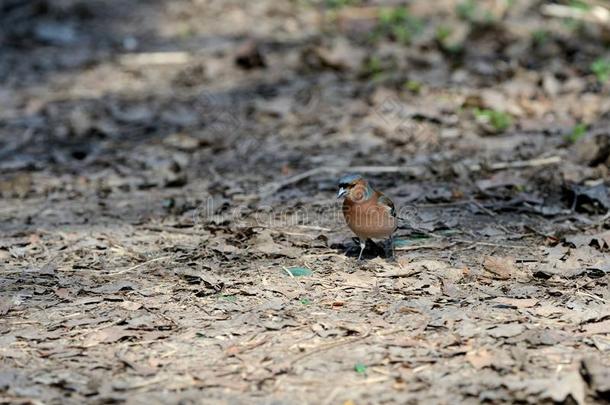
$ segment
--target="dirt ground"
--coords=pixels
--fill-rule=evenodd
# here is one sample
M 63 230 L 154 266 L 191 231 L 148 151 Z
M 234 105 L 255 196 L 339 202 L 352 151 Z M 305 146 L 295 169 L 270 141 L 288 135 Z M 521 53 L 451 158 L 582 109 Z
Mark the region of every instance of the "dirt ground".
M 4 0 L 0 10 L 0 404 L 154 403 L 291 404 L 608 403 L 610 399 L 610 243 L 608 190 L 610 159 L 610 29 L 580 19 L 554 17 L 544 1 L 410 1 L 405 8 L 398 1 L 76 0 Z M 403 220 L 397 232 L 395 262 L 370 243 L 361 263 L 336 199 L 338 177 L 358 171 L 393 199 Z M 558 2 L 582 12 L 585 2 Z

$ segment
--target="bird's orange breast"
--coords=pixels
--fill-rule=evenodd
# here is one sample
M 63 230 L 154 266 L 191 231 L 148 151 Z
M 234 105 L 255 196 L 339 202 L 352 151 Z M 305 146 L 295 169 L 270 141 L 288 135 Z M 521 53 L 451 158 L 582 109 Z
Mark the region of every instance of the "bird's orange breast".
M 388 207 L 378 204 L 378 197 L 376 194 L 367 200 L 359 201 L 354 201 L 350 198 L 346 198 L 343 204 L 343 213 L 347 224 L 352 231 L 360 238 L 369 238 L 382 239 L 390 236 L 396 228 L 396 218 L 392 216 Z

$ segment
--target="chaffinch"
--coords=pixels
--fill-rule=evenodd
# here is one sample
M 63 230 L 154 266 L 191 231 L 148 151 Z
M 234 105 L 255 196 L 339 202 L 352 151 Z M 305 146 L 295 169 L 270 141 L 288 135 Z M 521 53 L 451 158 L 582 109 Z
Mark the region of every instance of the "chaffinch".
M 359 237 L 360 252 L 357 260 L 361 259 L 366 243 L 367 239 L 386 239 L 388 237 L 393 258 L 393 244 L 392 235 L 397 227 L 397 219 L 395 207 L 391 199 L 373 188 L 362 176 L 355 174 L 351 174 L 343 177 L 339 180 L 339 190 L 336 198 L 344 198 L 342 209 L 347 225 Z

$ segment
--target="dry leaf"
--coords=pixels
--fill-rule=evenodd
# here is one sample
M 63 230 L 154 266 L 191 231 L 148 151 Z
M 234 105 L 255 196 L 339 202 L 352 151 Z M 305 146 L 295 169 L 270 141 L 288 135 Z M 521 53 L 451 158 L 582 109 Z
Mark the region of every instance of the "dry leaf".
M 113 326 L 101 330 L 90 333 L 85 339 L 83 343 L 83 347 L 90 347 L 95 346 L 102 343 L 110 343 L 118 341 L 126 337 L 132 337 L 137 336 L 137 332 L 128 330 L 124 327 L 118 326 Z
M 497 297 L 492 300 L 492 302 L 500 304 L 517 308 L 530 308 L 535 306 L 539 301 L 536 299 L 531 298 L 529 299 L 520 299 L 504 297 Z
M 603 334 L 610 333 L 610 320 L 606 320 L 601 322 L 595 323 L 586 324 L 583 328 L 584 332 L 584 334 L 589 335 Z
M 521 324 L 516 323 L 507 324 L 501 325 L 488 331 L 489 335 L 496 338 L 503 337 L 507 338 L 516 336 L 520 334 L 525 330 L 525 326 Z
M 493 363 L 493 354 L 489 350 L 485 349 L 478 349 L 480 350 L 471 351 L 467 353 L 465 357 L 468 362 L 474 367 L 479 370 L 483 368 L 491 366 Z
M 565 403 L 570 396 L 576 403 L 580 405 L 585 403 L 585 388 L 583 379 L 577 371 L 574 371 L 561 377 L 551 386 L 546 391 L 545 396 L 550 398 L 557 403 Z
M 487 256 L 484 261 L 483 264 L 484 269 L 493 274 L 495 278 L 502 279 L 509 279 L 517 275 L 518 271 L 514 264 L 514 259 L 510 257 L 499 257 Z

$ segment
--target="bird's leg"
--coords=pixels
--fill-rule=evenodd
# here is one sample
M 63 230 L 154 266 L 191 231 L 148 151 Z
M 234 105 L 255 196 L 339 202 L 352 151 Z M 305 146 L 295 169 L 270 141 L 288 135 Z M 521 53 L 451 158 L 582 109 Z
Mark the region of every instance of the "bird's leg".
M 385 248 L 386 258 L 387 258 L 391 260 L 395 260 L 395 256 L 394 241 L 393 235 L 390 235 L 390 236 L 387 242 L 389 245 L 389 247 L 386 243 L 386 250 Z
M 364 250 L 366 246 L 366 239 L 360 238 L 359 237 L 360 245 L 360 253 L 358 257 L 358 261 L 360 261 Z

